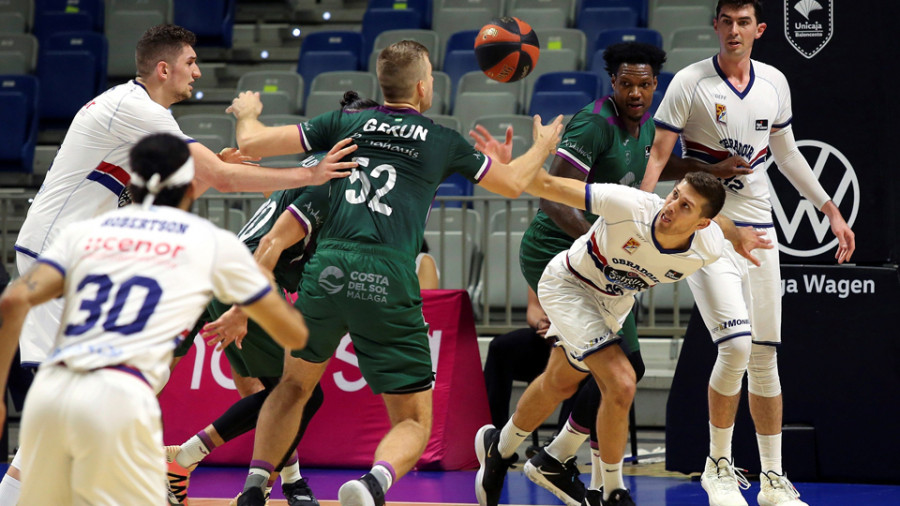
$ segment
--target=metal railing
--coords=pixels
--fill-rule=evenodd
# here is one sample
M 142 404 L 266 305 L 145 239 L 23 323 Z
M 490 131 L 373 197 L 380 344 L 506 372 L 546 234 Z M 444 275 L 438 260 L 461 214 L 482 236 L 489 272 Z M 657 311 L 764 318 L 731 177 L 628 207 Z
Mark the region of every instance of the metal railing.
M 497 196 L 437 197 L 431 212 L 425 235 L 440 272 L 441 287 L 466 289 L 471 297 L 479 335 L 499 334 L 525 326 L 525 310 L 527 302 L 527 287 L 519 267 L 518 249 L 521 237 L 538 208 L 538 198 L 526 197 L 512 200 Z M 683 336 L 690 310 L 682 303 L 691 294 L 684 282 L 673 285 L 657 287 L 644 294 L 636 303 L 639 331 L 642 336 Z M 260 194 L 223 194 L 215 192 L 202 195 L 194 205 L 193 211 L 223 228 L 237 232 L 253 214 L 263 199 Z M 28 189 L 2 189 L 0 193 L 0 249 L 4 265 L 12 277 L 16 275 L 14 243 L 29 204 L 35 193 Z

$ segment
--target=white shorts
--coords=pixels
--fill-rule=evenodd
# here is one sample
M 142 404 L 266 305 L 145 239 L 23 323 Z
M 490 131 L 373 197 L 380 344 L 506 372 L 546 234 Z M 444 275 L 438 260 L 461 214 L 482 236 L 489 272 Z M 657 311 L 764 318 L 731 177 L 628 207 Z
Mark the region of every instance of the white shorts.
M 166 505 L 166 468 L 161 429 L 160 408 L 151 388 L 142 380 L 128 373 L 108 369 L 79 373 L 58 365 L 48 365 L 40 369 L 26 399 L 21 426 L 21 445 L 27 450 L 22 459 L 22 484 L 20 504 L 35 505 L 83 504 L 116 506 L 127 505 Z
M 582 372 L 588 372 L 588 368 L 582 363 L 587 356 L 621 340 L 621 336 L 617 334 L 633 305 L 635 299 L 631 296 L 611 297 L 603 294 L 580 280 L 567 269 L 565 261 L 566 251 L 559 254 L 549 262 L 538 284 L 538 298 L 551 323 L 546 337 L 559 337 L 557 345 L 563 348 L 571 365 Z
M 38 366 L 48 357 L 53 348 L 59 328 L 64 305 L 64 298 L 60 297 L 48 301 L 32 308 L 25 319 L 19 341 L 21 364 L 25 366 Z M 20 276 L 25 273 L 36 263 L 36 259 L 21 252 L 16 253 L 17 268 Z
M 730 242 L 726 241 L 724 254 L 719 260 L 701 269 L 687 278 L 695 300 L 714 343 L 719 343 L 733 338 L 749 335 L 754 343 L 772 345 L 781 343 L 781 300 L 782 294 L 778 246 L 775 228 L 766 228 L 767 237 L 775 247 L 771 249 L 757 249 L 752 252 L 761 261 L 761 267 L 757 267 L 735 252 Z

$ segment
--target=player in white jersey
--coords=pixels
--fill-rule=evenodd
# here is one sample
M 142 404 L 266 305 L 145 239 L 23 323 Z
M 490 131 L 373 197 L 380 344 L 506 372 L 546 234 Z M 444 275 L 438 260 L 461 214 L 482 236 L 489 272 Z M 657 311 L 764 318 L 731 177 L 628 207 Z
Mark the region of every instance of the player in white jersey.
M 714 25 L 720 44 L 720 53 L 677 72 L 656 114 L 657 133 L 641 189 L 652 191 L 680 133 L 686 156 L 712 163 L 734 154 L 743 156 L 754 169 L 752 174 L 722 180 L 728 194 L 722 213 L 740 225 L 765 230 L 773 243 L 777 241 L 772 222 L 769 191 L 764 171 L 766 158 L 770 150 L 779 168 L 798 191 L 826 215 L 840 244 L 835 257 L 839 263 L 849 260 L 855 248 L 855 236 L 799 151 L 793 136 L 790 90 L 783 74 L 773 67 L 750 59 L 753 42 L 762 35 L 767 25 L 760 22 L 761 8 L 759 0 L 719 0 Z M 781 389 L 777 369 L 776 350 L 781 341 L 781 283 L 777 249 L 761 252 L 762 268 L 753 268 L 727 247 L 722 259 L 691 277 L 689 283 L 707 328 L 718 347 L 718 356 L 709 382 L 710 452 L 701 481 L 714 506 L 745 506 L 731 454 L 731 440 L 744 371 L 748 372 L 749 407 L 755 424 L 763 473 L 758 500 L 761 506 L 805 505 L 783 471 L 781 457 L 782 405 Z
M 623 338 L 617 333 L 634 304 L 634 295 L 659 283 L 674 283 L 718 259 L 725 245 L 722 229 L 712 222 L 724 202 L 724 190 L 713 176 L 700 172 L 688 173 L 664 201 L 656 195 L 613 184 L 586 184 L 567 178 L 556 178 L 541 172 L 527 191 L 538 196 L 591 212 L 599 216 L 590 229 L 567 250 L 554 257 L 547 266 L 538 285 L 538 297 L 551 322 L 547 335 L 559 336 L 558 346 L 552 352 L 545 372 L 531 383 L 519 402 L 513 416 L 501 430 L 488 425 L 479 430 L 474 442 L 481 467 L 476 478 L 476 495 L 481 505 L 497 505 L 507 467 L 515 460 L 514 450 L 552 413 L 558 403 L 573 395 L 586 374 L 592 374 L 601 390 L 602 398 L 597 416 L 599 459 L 595 464 L 602 465 L 603 490 L 593 483 L 584 500 L 591 505 L 633 505 L 634 501 L 624 484 L 621 471 L 628 430 L 628 413 L 634 396 L 636 379 L 634 370 L 620 346 L 610 346 Z M 729 237 L 733 237 L 734 227 L 729 225 Z M 750 250 L 757 245 L 748 243 Z
M 160 412 L 155 393 L 166 381 L 173 349 L 187 334 L 212 296 L 238 304 L 274 338 L 288 348 L 304 347 L 308 333 L 302 316 L 282 299 L 256 265 L 248 250 L 233 234 L 187 212 L 194 200 L 189 190 L 194 174 L 194 162 L 183 139 L 167 134 L 154 134 L 137 143 L 131 153 L 132 175 L 131 192 L 137 204 L 69 225 L 37 260 L 37 265 L 12 284 L 0 301 L 0 354 L 4 375 L 12 359 L 28 308 L 62 294 L 67 301 L 52 355 L 42 364 L 27 398 L 22 421 L 22 439 L 29 450 L 23 460 L 24 483 L 21 504 L 162 504 L 166 501 L 165 462 L 162 445 Z M 37 479 L 42 475 L 54 477 L 51 481 Z

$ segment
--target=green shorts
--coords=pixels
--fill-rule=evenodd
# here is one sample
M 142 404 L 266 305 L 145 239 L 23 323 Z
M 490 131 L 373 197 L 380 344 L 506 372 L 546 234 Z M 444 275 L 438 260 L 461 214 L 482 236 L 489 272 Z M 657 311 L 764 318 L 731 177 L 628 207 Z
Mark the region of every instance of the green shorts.
M 262 328 L 252 320 L 248 320 L 247 333 L 242 342 L 242 349 L 238 349 L 234 342 L 225 348 L 225 354 L 234 371 L 241 376 L 258 378 L 263 377 L 272 377 L 277 378 L 282 375 L 284 359 L 284 349 L 264 332 Z M 231 307 L 213 298 L 208 307 L 208 311 L 213 320 L 218 318 Z
M 315 254 L 306 266 L 301 282 L 298 299 L 295 305 L 303 314 L 310 332 L 309 344 L 303 350 L 293 351 L 292 355 L 318 364 L 331 358 L 344 335 L 349 331 L 361 373 L 375 394 L 402 390 L 413 385 L 427 384 L 434 378 L 427 328 L 422 312 L 422 301 L 413 258 L 408 258 L 390 247 L 329 239 L 321 241 Z
M 537 285 L 547 264 L 560 252 L 568 250 L 575 240 L 560 230 L 547 227 L 541 223 L 533 221 L 524 234 L 521 242 L 519 259 L 520 267 L 528 285 L 537 293 Z M 640 349 L 633 311 L 627 317 L 619 333 L 623 338 L 620 342 L 620 346 L 627 355 Z

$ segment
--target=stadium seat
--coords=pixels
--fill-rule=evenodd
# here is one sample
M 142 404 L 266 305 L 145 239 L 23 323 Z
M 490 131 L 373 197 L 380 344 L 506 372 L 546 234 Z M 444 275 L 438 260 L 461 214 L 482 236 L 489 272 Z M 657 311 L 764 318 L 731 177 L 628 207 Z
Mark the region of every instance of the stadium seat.
M 121 77 L 130 77 L 135 75 L 135 68 L 134 53 L 137 42 L 146 30 L 152 26 L 172 22 L 172 0 L 112 0 L 107 3 L 105 26 L 105 34 L 109 43 L 108 64 L 108 72 L 110 76 Z
M 425 29 L 430 29 L 432 16 L 432 0 L 369 0 L 368 5 L 369 9 L 379 8 L 380 9 L 398 9 L 396 10 L 410 9 L 418 13 L 420 17 L 420 21 L 419 26 Z
M 390 30 L 381 32 L 375 39 L 372 49 L 368 56 L 368 70 L 374 73 L 376 70 L 376 62 L 378 54 L 381 50 L 390 45 L 401 40 L 414 40 L 424 45 L 429 50 L 429 58 L 434 69 L 439 68 L 441 49 L 439 39 L 437 33 L 431 30 L 420 29 L 408 30 Z
M 340 108 L 340 102 L 345 92 L 351 90 L 356 91 L 361 98 L 375 99 L 378 87 L 377 79 L 374 74 L 360 71 L 344 71 L 340 72 L 327 72 L 319 74 L 311 83 L 305 111 L 305 115 L 311 118 Z
M 235 147 L 235 119 L 231 114 L 193 114 L 180 116 L 176 121 L 184 133 L 216 153 L 227 147 Z
M 34 155 L 37 138 L 38 122 L 38 80 L 35 76 L 21 75 L 1 75 L 0 80 L 0 108 L 3 112 L 4 121 L 0 121 L 0 150 L 0 171 L 32 173 Z
M 676 29 L 671 36 L 671 40 L 668 47 L 672 49 L 679 48 L 709 48 L 718 50 L 719 46 L 719 41 L 716 32 L 708 25 L 706 26 L 688 27 Z
M 472 92 L 482 92 L 505 93 L 511 94 L 515 98 L 516 104 L 516 114 L 523 110 L 524 90 L 525 88 L 524 81 L 518 81 L 510 83 L 504 83 L 496 81 L 488 77 L 482 71 L 478 70 L 465 73 L 458 81 L 456 94 L 457 98 L 461 93 Z M 463 124 L 464 128 L 469 129 L 470 125 Z
M 303 103 L 304 80 L 299 74 L 289 71 L 257 71 L 245 73 L 239 80 L 236 89 L 236 94 L 247 90 L 260 92 L 264 114 L 297 114 L 301 112 Z
M 25 33 L 21 34 L 5 33 L 0 34 L 0 74 L 31 74 L 35 72 L 36 68 L 39 44 L 37 38 L 33 35 Z
M 654 116 L 661 103 L 664 96 L 664 92 L 662 92 L 657 89 L 653 94 L 653 100 L 649 112 L 651 116 Z
M 469 128 L 472 129 L 475 125 L 479 125 L 483 127 L 495 138 L 502 143 L 505 139 L 506 130 L 509 126 L 513 126 L 513 145 L 512 154 L 513 158 L 518 157 L 526 151 L 531 143 L 533 127 L 533 120 L 531 116 L 523 115 L 487 115 L 477 117 Z M 474 142 L 470 137 L 470 142 Z
M 443 114 L 449 111 L 451 99 L 450 92 L 452 88 L 450 77 L 445 72 L 439 71 L 433 71 L 433 89 L 434 91 L 431 110 L 435 114 Z M 379 86 L 379 99 L 384 100 Z
M 560 29 L 550 29 L 542 30 L 539 36 L 541 44 L 541 59 L 550 52 L 555 52 L 572 53 L 574 59 L 576 63 L 574 69 L 580 69 L 584 67 L 585 59 L 586 38 L 585 34 L 581 30 L 574 28 L 564 28 Z M 539 65 L 542 63 L 539 58 Z
M 197 45 L 201 46 L 232 47 L 232 42 L 235 14 L 236 0 L 177 0 L 174 4 L 174 23 L 190 30 L 197 36 Z
M 38 69 L 38 75 L 41 81 L 40 104 L 40 117 L 43 126 L 52 128 L 59 127 L 66 127 L 81 107 L 93 98 L 106 89 L 106 80 L 108 47 L 105 35 L 95 32 L 64 32 L 50 36 L 42 49 Z M 63 74 L 67 79 L 58 79 Z
M 474 49 L 474 34 L 477 34 L 481 27 L 491 21 L 496 16 L 489 8 L 481 7 L 476 3 L 470 8 L 459 7 L 445 8 L 439 8 L 436 2 L 435 7 L 432 28 L 438 35 L 441 41 L 448 41 L 464 27 L 468 27 L 468 31 L 474 31 L 473 35 L 469 40 L 466 47 L 462 47 L 458 49 Z M 445 52 L 441 57 L 441 68 L 446 71 L 446 62 L 449 52 Z
M 499 308 L 505 306 L 508 294 L 512 308 L 521 308 L 527 306 L 527 284 L 517 264 L 520 243 L 537 209 L 537 205 L 529 207 L 516 207 L 509 209 L 502 209 L 492 213 L 489 222 L 488 243 L 484 249 L 485 267 L 482 278 L 481 296 L 486 299 L 490 307 Z
M 362 42 L 362 36 L 359 32 L 343 31 L 322 31 L 307 35 L 303 40 L 300 51 L 297 70 L 306 83 L 311 83 L 318 73 L 334 71 L 354 71 L 359 70 L 361 62 Z
M 37 24 L 37 17 L 42 14 L 53 13 L 62 13 L 72 15 L 87 15 L 91 20 L 90 31 L 103 32 L 105 17 L 105 0 L 35 0 L 35 21 Z M 74 31 L 74 27 L 67 31 Z
M 435 257 L 441 276 L 442 288 L 449 289 L 467 289 L 472 283 L 473 270 L 476 266 L 472 258 L 480 255 L 479 244 L 482 232 L 482 222 L 480 214 L 474 210 L 443 206 L 438 203 L 431 208 L 425 230 L 425 238 L 428 243 L 431 255 Z M 463 258 L 466 263 L 463 267 Z
M 555 72 L 568 72 L 580 70 L 577 59 L 578 55 L 573 51 L 562 49 L 563 50 L 547 51 L 542 52 L 539 62 L 534 71 L 523 80 L 525 84 L 525 111 L 529 107 L 535 83 L 544 74 Z
M 454 116 L 437 114 L 432 114 L 428 113 L 427 117 L 433 121 L 434 123 L 461 133 L 461 127 L 459 119 Z
M 655 8 L 651 13 L 651 17 L 649 27 L 655 29 L 661 33 L 667 51 L 671 49 L 670 45 L 673 33 L 680 28 L 704 26 L 711 26 L 713 15 L 713 3 L 709 1 L 708 5 L 700 6 L 689 6 L 673 7 L 663 6 Z
M 528 17 L 519 17 L 527 22 L 537 31 L 544 28 L 560 28 L 571 26 L 575 17 L 575 11 L 577 0 L 507 0 L 507 15 L 517 17 L 519 12 L 523 15 L 528 14 Z M 545 21 L 537 17 L 545 17 L 549 18 L 555 23 L 560 14 L 548 12 L 552 10 L 562 14 L 562 25 L 556 27 L 544 26 Z
M 34 0 L 3 0 L 0 4 L 0 18 L 4 19 L 0 25 L 9 28 L 11 33 L 26 33 L 31 31 L 33 26 L 34 12 Z
M 93 21 L 89 14 L 85 13 L 50 12 L 44 13 L 38 12 L 35 16 L 35 21 L 34 34 L 37 38 L 42 49 L 49 37 L 55 34 L 65 32 L 89 32 L 93 31 Z
M 440 183 L 436 191 L 436 196 L 445 197 L 461 196 L 466 197 L 472 196 L 473 188 L 473 183 L 461 175 L 454 173 Z M 445 201 L 433 204 L 438 206 L 443 205 L 447 207 L 459 208 L 464 207 L 470 207 L 470 204 L 465 204 L 461 201 Z
M 668 72 L 676 73 L 683 68 L 689 65 L 709 57 L 717 53 L 718 48 L 675 48 L 667 52 L 667 60 L 663 67 Z
M 266 114 L 258 116 L 259 121 L 263 124 L 270 127 L 289 125 L 297 125 L 306 121 L 308 118 L 304 116 L 288 114 Z M 290 167 L 297 166 L 302 159 L 307 155 L 303 154 L 290 154 L 263 158 L 259 163 L 263 166 L 272 167 Z
M 665 94 L 666 91 L 671 81 L 674 76 L 673 72 L 662 71 L 657 77 L 657 87 L 656 91 Z
M 454 108 L 453 115 L 459 119 L 460 123 L 467 133 L 468 129 L 467 126 L 472 125 L 475 119 L 484 115 L 507 115 L 516 114 L 516 110 L 517 100 L 512 94 L 503 92 L 466 92 L 458 95 L 456 101 Z
M 474 51 L 474 40 L 479 30 L 467 30 L 453 33 L 447 41 L 445 52 L 443 54 L 443 65 L 442 69 L 449 77 L 451 82 L 450 99 L 450 108 L 452 109 L 458 83 L 461 77 L 468 72 L 480 70 Z
M 603 8 L 591 8 L 583 9 L 577 20 L 577 27 L 585 33 L 587 37 L 587 47 L 593 48 L 597 48 L 597 39 L 601 31 L 620 28 L 637 28 L 639 17 L 635 11 L 626 7 L 605 7 Z
M 421 14 L 411 9 L 374 8 L 370 6 L 363 15 L 361 31 L 362 35 L 362 46 L 361 55 L 365 56 L 360 61 L 364 64 L 375 46 L 375 41 L 378 35 L 388 30 L 415 29 L 422 29 Z
M 638 26 L 647 27 L 648 17 L 648 0 L 581 0 L 578 14 L 580 15 L 583 10 L 591 8 L 627 8 L 632 10 L 638 15 Z
M 566 11 L 561 8 L 554 7 L 540 8 L 519 7 L 511 8 L 508 12 L 508 16 L 517 18 L 528 23 L 537 34 L 546 29 L 551 29 L 566 28 L 568 25 L 568 16 Z
M 603 52 L 605 48 L 616 43 L 629 42 L 638 42 L 650 44 L 663 49 L 663 41 L 660 33 L 652 29 L 632 27 L 634 28 L 622 28 L 605 30 L 597 34 L 594 45 L 589 51 L 592 56 L 589 62 L 588 69 L 600 71 L 604 67 L 603 56 Z
M 542 75 L 535 84 L 528 115 L 540 114 L 545 121 L 550 119 L 559 114 L 573 114 L 597 98 L 598 88 L 598 75 L 588 72 L 555 72 Z

